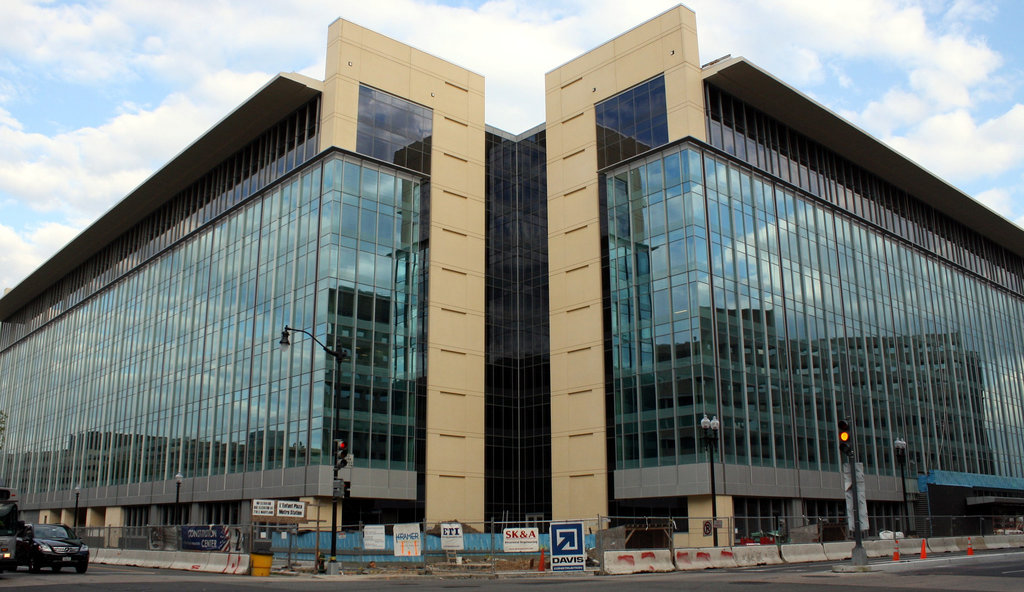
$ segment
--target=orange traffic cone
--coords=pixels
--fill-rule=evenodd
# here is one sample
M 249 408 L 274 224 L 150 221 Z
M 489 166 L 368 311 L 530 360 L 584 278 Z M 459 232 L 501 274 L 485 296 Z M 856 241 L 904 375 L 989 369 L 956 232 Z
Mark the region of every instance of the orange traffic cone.
M 926 543 L 926 539 L 922 539 L 920 557 L 920 559 L 926 559 L 927 557 Z
M 544 572 L 545 570 L 545 550 L 542 546 L 541 551 L 540 560 L 538 568 L 538 572 Z
M 973 556 L 974 554 L 971 537 L 968 537 L 967 555 L 969 556 Z
M 899 542 L 898 539 L 894 539 L 895 545 L 895 549 L 894 551 L 892 560 L 895 562 L 899 562 L 900 560 Z

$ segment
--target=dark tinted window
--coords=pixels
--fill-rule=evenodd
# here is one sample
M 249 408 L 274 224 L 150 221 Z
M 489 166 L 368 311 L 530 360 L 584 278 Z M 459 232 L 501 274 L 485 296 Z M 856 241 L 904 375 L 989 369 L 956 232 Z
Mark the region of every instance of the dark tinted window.
M 357 134 L 357 152 L 429 175 L 432 126 L 432 111 L 428 108 L 387 93 L 365 86 L 360 86 Z
M 629 89 L 596 105 L 597 144 L 598 148 L 598 167 L 603 168 L 667 143 L 668 135 L 664 77 L 659 76 Z

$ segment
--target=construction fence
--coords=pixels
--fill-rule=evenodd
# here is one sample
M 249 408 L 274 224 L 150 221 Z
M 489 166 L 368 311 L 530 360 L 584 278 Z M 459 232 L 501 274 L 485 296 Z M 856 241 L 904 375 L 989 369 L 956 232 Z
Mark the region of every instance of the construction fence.
M 787 517 L 779 516 L 730 518 L 690 517 L 597 517 L 572 521 L 554 521 L 459 523 L 354 524 L 338 526 L 334 556 L 342 571 L 349 573 L 402 570 L 435 572 L 452 571 L 478 571 L 494 573 L 538 571 L 552 568 L 552 550 L 563 552 L 569 543 L 563 535 L 552 541 L 552 525 L 557 529 L 568 523 L 581 524 L 582 540 L 574 541 L 583 557 L 578 560 L 584 570 L 598 570 L 607 551 L 720 547 L 844 541 L 853 537 L 843 520 L 832 517 Z M 87 527 L 77 530 L 89 547 L 100 549 L 163 551 L 198 551 L 239 554 L 273 554 L 276 569 L 303 571 L 323 570 L 330 560 L 331 530 L 323 528 L 313 530 L 280 524 Z M 1024 533 L 1024 516 L 933 516 L 917 520 L 918 532 L 906 532 L 903 536 L 936 537 Z M 871 517 L 866 539 L 893 538 L 885 517 Z

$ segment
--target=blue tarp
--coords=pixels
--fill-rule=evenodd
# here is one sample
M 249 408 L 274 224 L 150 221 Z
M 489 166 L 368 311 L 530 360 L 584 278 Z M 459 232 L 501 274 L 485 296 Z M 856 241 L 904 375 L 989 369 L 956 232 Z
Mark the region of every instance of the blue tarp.
M 386 535 L 386 550 L 364 550 L 362 532 L 339 532 L 336 547 L 339 555 L 350 557 L 355 553 L 361 562 L 377 561 L 418 563 L 423 561 L 423 556 L 409 557 L 397 557 L 393 555 L 393 535 Z M 309 551 L 316 547 L 315 531 L 297 534 L 274 532 L 272 538 L 272 549 L 276 556 L 283 558 L 288 552 L 290 538 L 294 556 L 298 560 L 312 561 L 314 557 Z M 499 533 L 492 534 L 480 533 L 463 534 L 465 553 L 481 553 L 492 552 L 503 555 L 503 535 Z M 440 536 L 424 535 L 426 553 L 442 553 Z M 325 555 L 330 547 L 330 532 L 320 532 L 319 548 Z M 542 549 L 550 550 L 549 533 L 539 533 L 539 544 Z M 595 536 L 591 533 L 584 536 L 586 548 L 593 548 L 596 544 Z M 530 555 L 523 553 L 509 553 L 508 556 L 523 555 Z M 299 553 L 299 548 L 308 552 Z
M 918 485 L 919 491 L 926 492 L 928 484 L 947 486 L 1011 490 L 1024 491 L 1024 479 L 1020 478 L 979 474 L 966 473 L 936 470 L 918 477 Z

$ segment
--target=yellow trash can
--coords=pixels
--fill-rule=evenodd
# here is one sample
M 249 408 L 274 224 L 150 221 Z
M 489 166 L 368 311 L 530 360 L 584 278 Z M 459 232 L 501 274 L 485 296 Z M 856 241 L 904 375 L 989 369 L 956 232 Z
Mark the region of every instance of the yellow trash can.
M 265 577 L 270 575 L 271 568 L 273 560 L 273 555 L 257 554 L 253 553 L 250 557 L 251 561 L 251 575 Z

